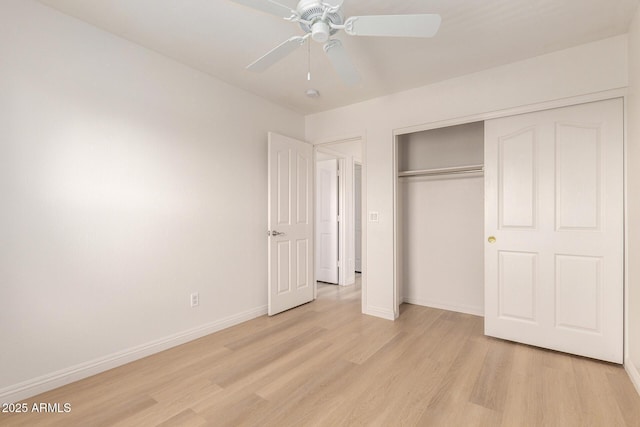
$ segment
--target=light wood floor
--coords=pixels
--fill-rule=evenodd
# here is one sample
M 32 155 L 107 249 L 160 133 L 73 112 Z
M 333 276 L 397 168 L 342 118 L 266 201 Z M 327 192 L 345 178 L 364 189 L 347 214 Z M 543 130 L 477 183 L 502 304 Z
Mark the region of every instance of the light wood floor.
M 249 425 L 272 426 L 349 425 L 410 426 L 640 426 L 640 398 L 620 366 L 484 337 L 482 318 L 412 305 L 403 305 L 401 318 L 395 323 L 360 314 L 360 288 L 319 285 L 319 300 L 271 318 L 263 317 L 27 400 L 29 402 L 72 403 L 71 414 L 0 415 L 0 425 L 7 426 L 156 426 Z

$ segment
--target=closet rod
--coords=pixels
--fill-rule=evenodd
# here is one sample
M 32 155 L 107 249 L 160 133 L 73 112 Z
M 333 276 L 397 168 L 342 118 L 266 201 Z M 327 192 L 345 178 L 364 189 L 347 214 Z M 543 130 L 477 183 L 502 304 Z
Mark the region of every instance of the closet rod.
M 454 174 L 475 173 L 484 171 L 483 165 L 470 165 L 466 166 L 443 168 L 438 168 L 423 170 L 419 170 L 403 171 L 397 173 L 399 177 L 427 176 L 443 175 Z

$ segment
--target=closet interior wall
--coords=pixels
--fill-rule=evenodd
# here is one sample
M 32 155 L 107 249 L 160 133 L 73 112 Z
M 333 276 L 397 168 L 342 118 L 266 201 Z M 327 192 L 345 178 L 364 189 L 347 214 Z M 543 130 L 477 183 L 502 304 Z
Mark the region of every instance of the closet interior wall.
M 482 170 L 484 155 L 484 121 L 406 134 L 398 137 L 398 187 L 399 276 L 401 298 L 404 302 L 479 315 L 483 315 L 484 299 L 484 181 Z

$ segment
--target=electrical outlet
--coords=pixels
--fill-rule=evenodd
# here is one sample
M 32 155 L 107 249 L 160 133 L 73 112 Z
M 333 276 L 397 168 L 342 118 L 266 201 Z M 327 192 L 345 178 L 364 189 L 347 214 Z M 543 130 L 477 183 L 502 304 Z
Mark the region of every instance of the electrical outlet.
M 197 292 L 193 292 L 195 293 L 191 293 L 190 298 L 190 304 L 192 308 L 195 307 L 199 306 L 199 293 Z

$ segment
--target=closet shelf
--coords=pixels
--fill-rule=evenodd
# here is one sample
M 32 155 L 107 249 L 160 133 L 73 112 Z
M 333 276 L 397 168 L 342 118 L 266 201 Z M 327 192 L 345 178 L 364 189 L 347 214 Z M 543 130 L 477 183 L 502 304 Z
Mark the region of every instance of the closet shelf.
M 442 168 L 438 168 L 422 170 L 414 170 L 402 171 L 398 172 L 398 177 L 428 176 L 455 174 L 476 173 L 483 172 L 484 168 L 482 164 L 477 165 L 472 165 L 452 167 Z

